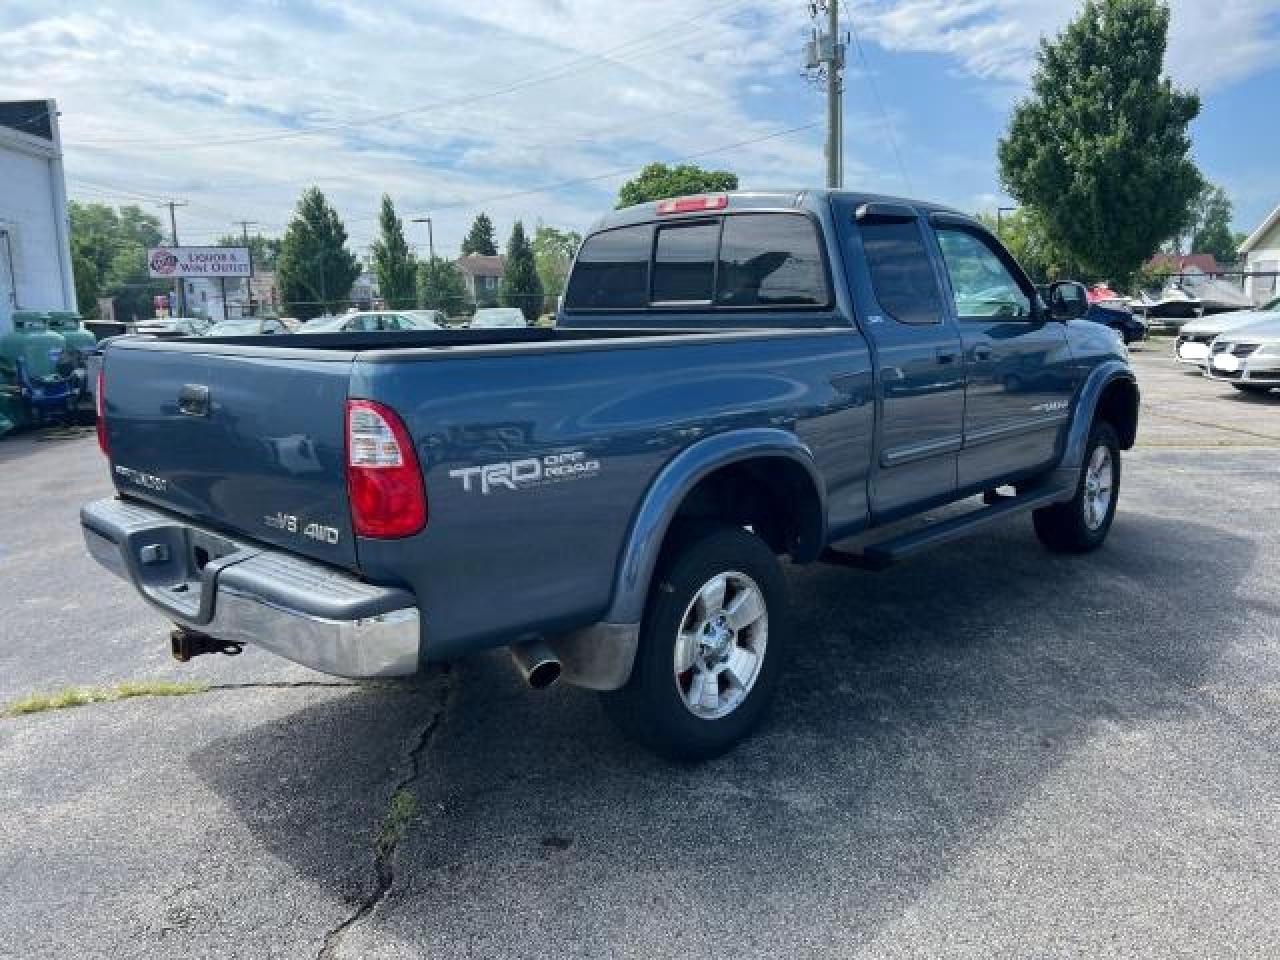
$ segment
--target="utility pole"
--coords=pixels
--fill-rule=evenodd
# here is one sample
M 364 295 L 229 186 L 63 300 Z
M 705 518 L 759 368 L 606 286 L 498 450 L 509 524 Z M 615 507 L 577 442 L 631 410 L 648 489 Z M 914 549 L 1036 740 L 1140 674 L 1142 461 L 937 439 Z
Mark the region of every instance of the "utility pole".
M 828 188 L 839 189 L 842 185 L 843 166 L 842 135 L 842 99 L 845 44 L 839 40 L 839 0 L 816 0 L 810 4 L 810 16 L 816 20 L 820 11 L 826 14 L 825 31 L 815 27 L 810 41 L 806 46 L 806 69 L 818 70 L 825 79 L 827 102 L 827 139 L 825 147 Z
M 435 256 L 434 251 L 433 234 L 432 219 L 429 217 L 415 218 L 410 222 L 417 223 L 421 223 L 425 222 L 427 226 L 429 251 L 430 262 L 434 262 Z
M 254 315 L 251 283 L 254 267 L 251 247 L 249 242 L 248 229 L 250 225 L 257 225 L 258 221 L 246 220 L 233 221 L 242 227 L 243 244 L 250 251 L 250 276 L 245 279 L 245 298 L 244 307 L 250 317 Z
M 175 207 L 186 206 L 188 202 L 171 200 L 158 203 L 157 206 L 168 207 L 171 226 L 171 243 L 174 248 L 180 245 L 177 233 Z M 178 316 L 186 316 L 185 285 L 185 278 L 175 277 L 177 294 Z M 170 316 L 174 316 L 171 304 Z
M 839 27 L 838 22 L 839 0 L 827 0 L 828 26 L 824 52 L 827 69 L 826 78 L 828 109 L 827 170 L 827 185 L 831 188 L 839 188 L 842 184 L 841 97 L 842 93 L 843 45 L 838 42 Z

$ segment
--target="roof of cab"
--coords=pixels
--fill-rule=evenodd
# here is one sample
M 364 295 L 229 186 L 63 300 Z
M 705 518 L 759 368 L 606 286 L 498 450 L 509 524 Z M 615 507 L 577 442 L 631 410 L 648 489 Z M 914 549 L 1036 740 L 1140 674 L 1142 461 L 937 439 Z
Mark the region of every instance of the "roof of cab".
M 834 196 L 848 199 L 854 204 L 876 202 L 905 204 L 925 213 L 941 212 L 968 217 L 962 212 L 939 204 L 894 196 L 855 191 L 824 188 L 781 188 L 727 192 L 728 204 L 724 211 L 696 211 L 659 215 L 657 211 L 658 201 L 652 201 L 614 210 L 604 215 L 590 227 L 588 234 L 616 227 L 649 222 L 659 219 L 664 221 L 703 217 L 725 212 L 813 209 L 828 198 Z M 720 191 L 708 191 L 716 195 Z

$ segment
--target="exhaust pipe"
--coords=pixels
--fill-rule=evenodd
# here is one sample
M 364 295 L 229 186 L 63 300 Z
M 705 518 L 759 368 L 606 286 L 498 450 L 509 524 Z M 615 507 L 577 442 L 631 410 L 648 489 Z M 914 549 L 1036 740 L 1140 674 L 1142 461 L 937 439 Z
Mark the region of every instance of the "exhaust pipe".
M 554 685 L 561 678 L 562 666 L 558 658 L 542 640 L 534 640 L 512 645 L 510 649 L 512 658 L 517 668 L 528 685 L 534 690 L 544 690 Z

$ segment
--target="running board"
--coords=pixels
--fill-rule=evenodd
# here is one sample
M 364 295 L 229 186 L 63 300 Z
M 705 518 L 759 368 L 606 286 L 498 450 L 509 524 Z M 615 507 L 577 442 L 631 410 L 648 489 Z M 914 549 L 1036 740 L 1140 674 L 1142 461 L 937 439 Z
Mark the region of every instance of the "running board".
M 1049 486 L 1011 496 L 987 497 L 989 505 L 969 512 L 878 543 L 869 544 L 856 554 L 827 547 L 819 557 L 820 562 L 866 570 L 880 570 L 916 554 L 967 536 L 999 521 L 1062 501 L 1070 496 L 1070 490 Z

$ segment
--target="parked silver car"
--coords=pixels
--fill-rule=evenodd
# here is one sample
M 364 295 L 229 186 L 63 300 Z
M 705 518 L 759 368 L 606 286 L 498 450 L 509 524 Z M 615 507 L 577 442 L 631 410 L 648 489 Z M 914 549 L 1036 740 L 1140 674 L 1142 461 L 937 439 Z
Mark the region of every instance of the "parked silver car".
M 1204 368 L 1208 362 L 1210 344 L 1221 335 L 1258 322 L 1280 318 L 1280 296 L 1256 309 L 1233 311 L 1207 316 L 1186 322 L 1180 329 L 1174 348 L 1175 359 L 1181 363 L 1194 365 Z
M 1280 386 L 1280 312 L 1275 318 L 1232 330 L 1216 338 L 1210 345 L 1209 360 L 1206 372 L 1211 379 L 1230 383 L 1235 389 L 1245 392 L 1265 393 Z
M 496 329 L 522 328 L 529 326 L 523 313 L 519 308 L 503 307 L 489 307 L 478 309 L 473 316 L 469 325 L 472 329 Z

